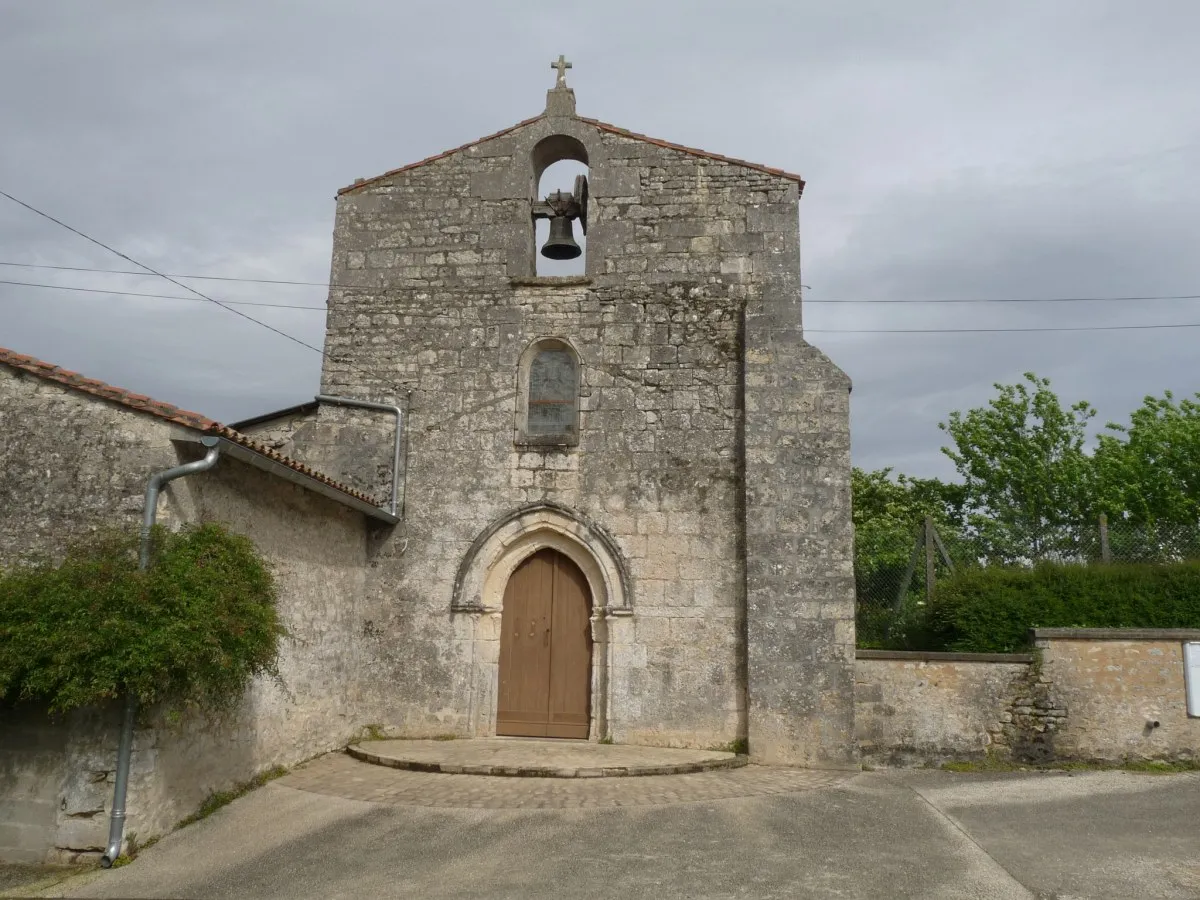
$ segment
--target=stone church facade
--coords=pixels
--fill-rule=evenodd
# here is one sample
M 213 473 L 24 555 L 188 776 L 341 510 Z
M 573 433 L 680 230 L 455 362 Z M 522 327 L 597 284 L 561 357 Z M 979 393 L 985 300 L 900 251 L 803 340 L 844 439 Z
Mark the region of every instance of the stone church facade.
M 507 706 L 563 704 L 533 697 L 515 682 L 549 679 L 548 692 L 573 696 L 571 736 L 702 748 L 747 739 L 752 756 L 766 763 L 847 766 L 853 762 L 854 589 L 849 495 L 849 379 L 802 336 L 798 203 L 803 186 L 799 176 L 653 139 L 576 114 L 574 92 L 563 82 L 548 92 L 544 114 L 462 147 L 367 180 L 360 179 L 337 194 L 323 394 L 402 406 L 406 414 L 401 525 L 375 546 L 365 597 L 368 623 L 361 636 L 370 674 L 360 687 L 376 719 L 405 734 L 555 734 L 505 722 Z M 276 447 L 369 492 L 389 489 L 391 480 L 391 416 L 324 402 L 315 411 L 245 427 L 251 434 L 273 434 Z M 534 217 L 549 208 L 537 185 L 547 166 L 566 158 L 587 165 L 585 212 L 576 206 L 576 234 L 586 217 L 586 270 L 578 277 L 537 277 Z M 577 580 L 581 574 L 586 634 L 563 639 L 550 620 L 582 613 L 563 610 L 548 586 L 541 610 L 505 617 L 508 581 L 537 553 Z

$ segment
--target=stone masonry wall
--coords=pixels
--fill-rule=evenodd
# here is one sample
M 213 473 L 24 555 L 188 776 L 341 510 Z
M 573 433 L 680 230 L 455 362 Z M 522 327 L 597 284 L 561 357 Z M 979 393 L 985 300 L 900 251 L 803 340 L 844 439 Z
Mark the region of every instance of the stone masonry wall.
M 338 201 L 323 392 L 394 403 L 411 390 L 404 528 L 382 546 L 373 573 L 371 617 L 377 628 L 368 645 L 378 667 L 368 689 L 381 722 L 410 733 L 469 732 L 472 704 L 494 702 L 476 691 L 473 655 L 479 628 L 494 628 L 471 613 L 451 614 L 453 576 L 475 538 L 493 522 L 543 499 L 576 511 L 613 538 L 629 577 L 633 619 L 613 624 L 609 732 L 617 740 L 702 747 L 746 736 L 743 542 L 743 314 L 748 303 L 775 303 L 784 282 L 778 266 L 795 268 L 797 186 L 792 180 L 610 133 L 571 116 L 541 118 L 514 131 L 343 194 Z M 534 146 L 549 136 L 585 149 L 591 184 L 586 277 L 533 279 Z M 568 341 L 582 357 L 579 446 L 559 449 L 514 447 L 518 359 L 531 342 L 552 336 Z M 349 435 L 352 412 L 322 408 L 319 428 L 326 428 L 295 453 L 374 491 L 388 442 L 386 424 L 359 419 Z M 838 408 L 844 413 L 844 384 L 812 352 L 797 361 L 820 396 L 830 376 L 843 394 L 843 404 L 805 422 L 806 435 L 833 423 L 840 455 L 848 422 L 834 423 Z M 810 661 L 829 677 L 825 659 L 834 638 L 831 618 L 802 647 L 790 638 L 772 652 L 772 660 Z M 848 481 L 840 459 L 794 490 L 814 503 L 843 500 L 829 481 Z M 821 694 L 804 663 L 761 669 L 763 690 L 775 675 L 794 678 L 803 694 Z M 835 591 L 818 561 L 810 562 L 815 585 L 797 591 Z M 783 712 L 814 716 L 841 702 Z
M 102 524 L 136 524 L 140 519 L 146 480 L 152 472 L 177 464 L 177 456 L 169 440 L 169 427 L 151 417 L 136 414 L 117 405 L 87 398 L 62 386 L 0 365 L 0 566 L 9 565 L 30 552 L 55 554 L 73 539 Z
M 903 766 L 934 764 L 945 761 L 981 758 L 990 753 L 1008 754 L 1013 725 L 1015 699 L 1024 692 L 1032 657 L 1017 655 L 960 654 L 878 651 L 859 651 L 856 666 L 856 735 L 864 762 L 876 765 Z
M 856 666 L 856 732 L 864 761 L 885 765 L 916 765 L 977 758 L 990 754 L 1027 763 L 1070 761 L 1118 763 L 1128 760 L 1194 760 L 1200 758 L 1200 719 L 1187 716 L 1182 647 L 1185 641 L 1200 640 L 1200 631 L 1149 632 L 1135 630 L 1041 629 L 1036 632 L 1037 654 L 957 654 L 859 650 Z
M 169 722 L 165 710 L 144 710 L 135 741 L 127 829 L 143 840 L 169 829 L 213 791 L 224 790 L 274 765 L 287 765 L 344 743 L 360 725 L 358 640 L 363 628 L 359 601 L 368 566 L 368 533 L 360 513 L 227 457 L 209 472 L 171 483 L 163 492 L 159 521 L 168 526 L 194 521 L 219 521 L 252 538 L 277 573 L 282 617 L 292 636 L 282 646 L 281 683 L 257 682 L 236 711 L 216 718 L 189 714 Z M 0 423 L 20 422 L 20 428 L 2 428 L 7 438 L 0 474 L 0 564 L 9 564 L 32 552 L 55 553 L 67 538 L 93 525 L 110 524 L 134 527 L 140 518 L 144 486 L 151 473 L 200 455 L 196 446 L 172 444 L 177 429 L 168 423 L 31 378 L 15 377 L 0 365 Z M 41 707 L 26 703 L 0 710 L 0 860 L 32 862 L 101 851 L 106 839 L 120 716 L 116 705 L 51 719 Z M 47 470 L 75 480 L 75 484 L 39 477 Z M 65 422 L 70 450 L 61 442 Z
M 1044 754 L 1060 758 L 1111 761 L 1127 759 L 1200 759 L 1200 719 L 1187 716 L 1183 652 L 1184 641 L 1200 641 L 1200 630 L 1157 631 L 1078 629 L 1039 629 L 1035 633 L 1051 708 L 1058 716 L 1042 741 Z

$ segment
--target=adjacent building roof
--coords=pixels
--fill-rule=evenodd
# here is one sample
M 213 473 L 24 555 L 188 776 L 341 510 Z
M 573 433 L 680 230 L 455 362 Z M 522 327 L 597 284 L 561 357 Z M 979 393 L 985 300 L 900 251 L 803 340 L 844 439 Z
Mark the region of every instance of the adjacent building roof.
M 236 422 L 229 423 L 228 427 L 240 431 L 279 419 L 300 415 L 305 415 L 316 411 L 319 405 L 316 399 L 284 408 L 271 411 Z
M 88 395 L 206 434 L 223 438 L 359 501 L 375 507 L 379 505 L 376 498 L 339 482 L 301 462 L 279 453 L 266 445 L 230 427 L 200 414 L 129 391 L 17 352 L 0 347 L 0 363 Z
M 699 157 L 735 165 L 794 181 L 803 189 L 805 182 L 800 175 L 783 170 L 651 137 L 591 118 L 575 117 L 580 121 L 606 132 Z M 378 182 L 466 150 L 490 140 L 498 138 L 545 118 L 543 114 L 522 121 L 502 130 L 446 151 L 366 179 L 361 179 L 339 190 L 338 195 L 360 190 Z

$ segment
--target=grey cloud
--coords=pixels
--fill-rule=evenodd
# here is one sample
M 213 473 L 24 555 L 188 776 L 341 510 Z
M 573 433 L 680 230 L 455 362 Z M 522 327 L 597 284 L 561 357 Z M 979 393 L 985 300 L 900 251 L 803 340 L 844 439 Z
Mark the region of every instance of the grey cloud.
M 579 6 L 539 2 L 430 4 L 277 0 L 184 4 L 118 0 L 87 4 L 44 0 L 5 6 L 0 34 L 0 108 L 5 110 L 0 186 L 164 270 L 322 281 L 327 276 L 334 191 L 344 184 L 461 144 L 540 111 L 556 54 L 567 53 L 581 113 L 677 141 L 801 172 L 809 181 L 801 207 L 808 300 L 1200 293 L 1195 216 L 1200 113 L 1192 49 L 1200 8 L 1187 2 L 1012 2 L 990 6 L 952 2 L 730 2 L 682 0 Z M 854 377 L 855 462 L 945 475 L 936 422 L 950 410 L 985 402 L 994 381 L 1012 381 L 1028 368 L 1051 377 L 1067 399 L 1090 398 L 1107 418 L 1123 418 L 1145 393 L 1200 388 L 1194 330 L 1026 335 L 850 335 L 818 333 L 822 328 L 981 327 L 1200 320 L 1200 301 L 1175 303 L 984 306 L 806 306 L 812 337 Z M 215 308 L 195 303 L 56 293 L 0 286 L 0 343 L 227 420 L 305 399 L 316 390 L 321 357 Z M 125 268 L 127 264 L 9 204 L 0 204 L 0 259 Z M 321 305 L 321 289 L 195 281 L 214 298 Z M 0 268 L 0 277 L 171 294 L 179 289 L 160 281 Z M 322 313 L 248 308 L 244 311 L 319 346 L 325 325 Z

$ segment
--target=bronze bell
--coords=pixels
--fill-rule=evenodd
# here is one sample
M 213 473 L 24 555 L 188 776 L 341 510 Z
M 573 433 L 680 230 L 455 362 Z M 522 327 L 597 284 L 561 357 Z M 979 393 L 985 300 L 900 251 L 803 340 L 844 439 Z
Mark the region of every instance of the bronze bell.
M 582 251 L 574 239 L 571 218 L 567 216 L 552 216 L 550 220 L 549 236 L 541 251 L 542 255 L 552 260 L 567 260 L 574 259 L 580 256 Z

